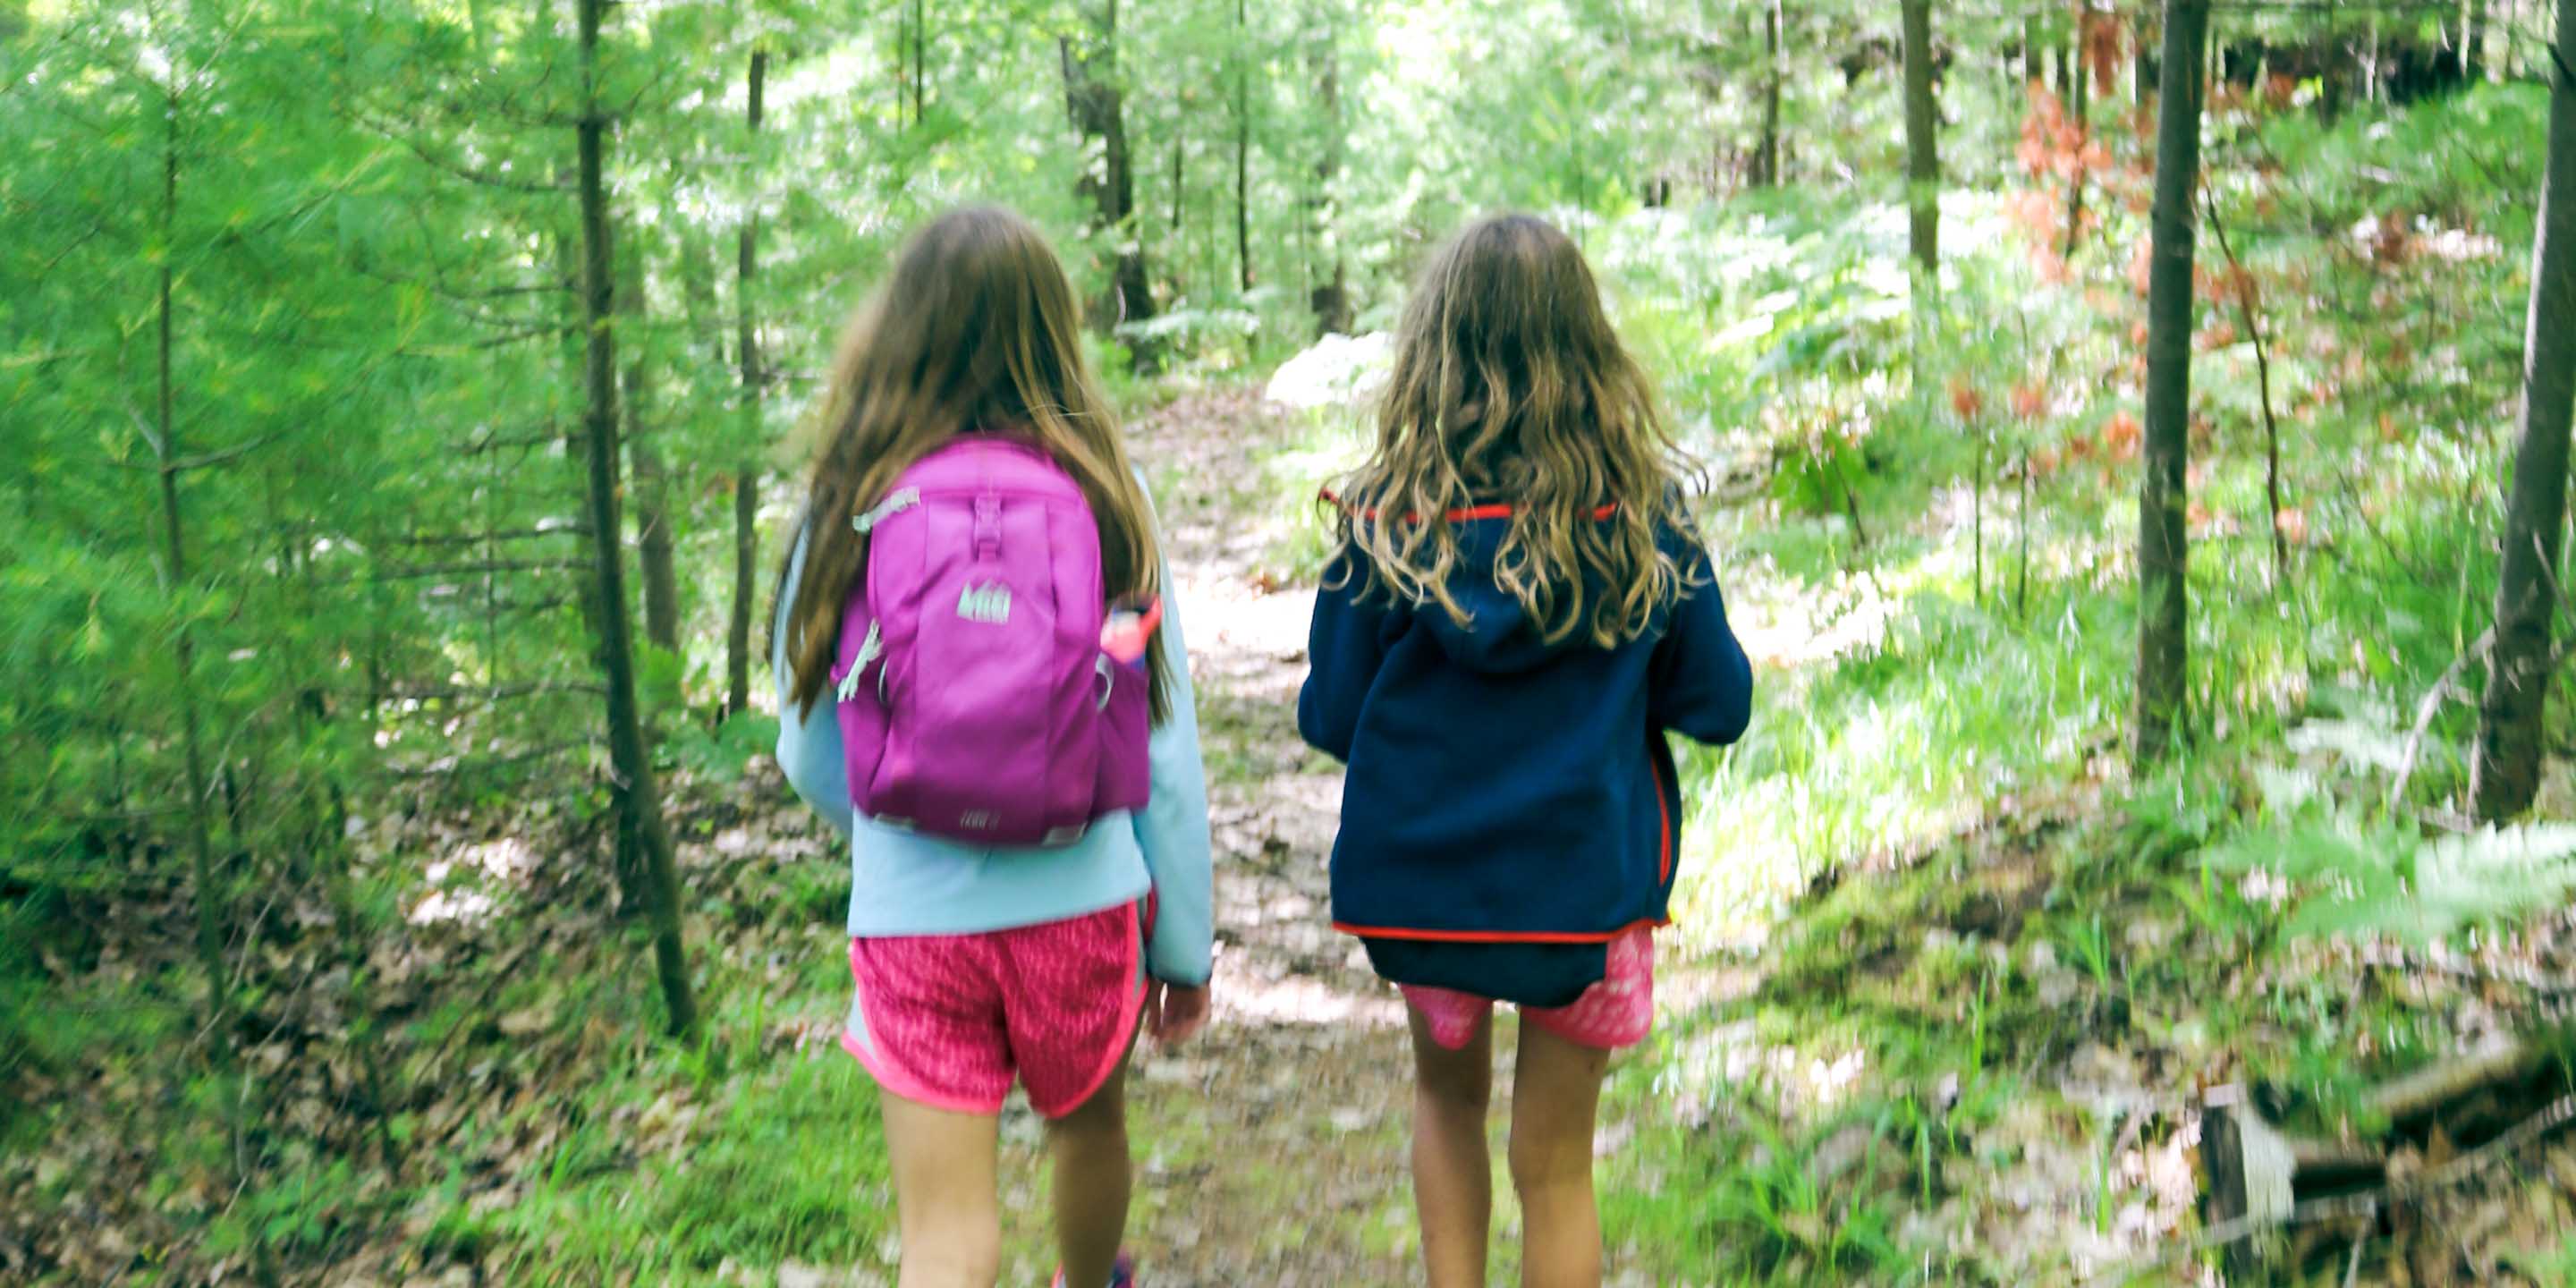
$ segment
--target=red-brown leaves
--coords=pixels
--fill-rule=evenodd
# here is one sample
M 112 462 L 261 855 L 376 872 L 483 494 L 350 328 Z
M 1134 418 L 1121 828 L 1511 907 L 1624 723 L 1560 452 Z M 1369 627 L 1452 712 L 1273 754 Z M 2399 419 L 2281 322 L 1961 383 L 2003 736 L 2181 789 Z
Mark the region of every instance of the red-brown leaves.
M 2088 67 L 2094 98 L 2107 98 L 2116 94 L 2120 66 L 2127 48 L 2127 30 L 2125 20 L 2118 14 L 2097 12 L 2087 5 L 2079 9 L 2080 39 Z
M 1956 380 L 1950 387 L 1950 400 L 1954 411 L 1962 422 L 1973 422 L 1980 416 L 1984 408 L 1984 398 L 1981 392 L 1963 380 Z
M 2104 424 L 2100 433 L 2100 440 L 2106 455 L 2117 460 L 2134 460 L 2140 453 L 2142 445 L 2142 425 L 2134 415 L 2124 409 L 2113 414 Z
M 2011 396 L 2012 407 L 2015 415 L 2026 420 L 2040 419 L 2046 412 L 2049 399 L 2044 387 L 2034 384 L 2020 384 L 2015 387 Z

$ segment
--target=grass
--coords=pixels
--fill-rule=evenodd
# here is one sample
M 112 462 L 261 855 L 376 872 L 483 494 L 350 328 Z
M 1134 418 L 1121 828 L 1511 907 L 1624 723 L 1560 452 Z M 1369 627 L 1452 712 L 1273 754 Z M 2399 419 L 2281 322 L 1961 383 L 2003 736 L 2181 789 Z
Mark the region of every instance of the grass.
M 616 1146 L 595 1133 L 560 1146 L 539 1185 L 522 1202 L 496 1219 L 493 1234 L 525 1259 L 503 1263 L 503 1271 L 535 1280 L 686 1282 L 711 1277 L 728 1264 L 763 1268 L 788 1263 L 851 1265 L 877 1260 L 890 1226 L 891 1200 L 875 1112 L 875 1093 L 862 1072 L 837 1051 L 801 1052 L 735 1081 L 719 1107 L 679 1156 L 654 1164 L 642 1178 L 600 1173 Z
M 552 1108 L 562 1130 L 524 1158 L 505 1200 L 449 1192 L 428 1236 L 431 1242 L 483 1251 L 485 1270 L 524 1282 L 720 1283 L 741 1267 L 875 1265 L 891 1247 L 892 1205 L 872 1083 L 832 1039 L 848 985 L 837 953 L 802 953 L 779 968 L 728 962 L 701 993 L 712 1004 L 696 1047 L 644 1046 L 636 1059 L 607 1065 L 570 1090 L 575 1106 Z M 793 896 L 777 906 L 836 925 L 843 908 Z M 796 896 L 802 868 L 784 865 L 785 886 L 771 894 Z M 773 1026 L 790 1019 L 811 1022 L 803 1037 L 782 1037 Z

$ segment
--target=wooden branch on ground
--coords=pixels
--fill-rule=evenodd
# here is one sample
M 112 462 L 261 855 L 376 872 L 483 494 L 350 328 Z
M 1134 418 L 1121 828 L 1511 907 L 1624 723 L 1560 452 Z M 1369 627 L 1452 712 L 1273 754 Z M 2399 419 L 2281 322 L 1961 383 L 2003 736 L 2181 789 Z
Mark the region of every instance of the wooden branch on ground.
M 2425 1121 L 2445 1108 L 2482 1091 L 2515 1085 L 2527 1079 L 2552 1052 L 2548 1045 L 2517 1040 L 2500 1049 L 2436 1063 L 2375 1089 L 2365 1100 L 2365 1105 L 2401 1126 Z
M 2377 1140 L 2346 1141 L 2286 1135 L 2265 1119 L 2244 1087 L 2232 1084 L 2211 1089 L 2204 1098 L 2200 1140 L 2204 1180 L 2201 1249 L 2221 1248 L 2229 1274 L 2253 1273 L 2269 1258 L 2263 1238 L 2294 1226 L 2374 1215 L 2457 1183 L 2576 1119 L 2567 1058 L 2576 1029 L 2560 1029 L 2515 1039 L 2498 1048 L 2443 1060 L 2381 1085 L 2364 1096 L 2363 1108 L 2389 1125 Z M 2392 1175 L 2391 1165 L 2398 1153 L 2438 1134 L 2463 1150 L 2428 1170 Z

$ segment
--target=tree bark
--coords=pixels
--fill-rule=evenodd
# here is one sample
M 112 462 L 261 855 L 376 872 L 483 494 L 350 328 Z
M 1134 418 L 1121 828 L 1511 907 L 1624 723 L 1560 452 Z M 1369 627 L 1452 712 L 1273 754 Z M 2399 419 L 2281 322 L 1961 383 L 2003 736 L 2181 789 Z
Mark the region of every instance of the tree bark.
M 911 7 L 912 41 L 912 56 L 910 81 L 912 93 L 912 123 L 917 126 L 922 123 L 926 112 L 926 68 L 927 16 L 923 0 L 913 0 Z
M 2474 813 L 2485 821 L 2501 821 L 2526 811 L 2537 794 L 2543 759 L 2543 714 L 2551 675 L 2553 614 L 2565 592 L 2555 579 L 2564 537 L 2571 409 L 2576 407 L 2576 81 L 2569 60 L 2576 57 L 2576 3 L 2561 0 L 2556 14 L 2550 122 L 2526 330 L 2522 408 L 2506 522 L 2493 645 L 2471 769 Z
M 194 675 L 195 633 L 187 610 L 182 607 L 173 644 L 189 830 L 188 839 L 198 953 L 208 980 L 208 1029 L 217 1066 L 229 1069 L 233 1053 L 229 970 L 224 955 L 229 927 L 228 890 L 214 863 L 209 783 Z M 180 489 L 180 446 L 175 415 L 174 338 L 175 326 L 173 248 L 178 207 L 180 101 L 175 88 L 165 89 L 161 227 L 162 252 L 156 291 L 157 334 L 156 457 L 168 593 L 179 596 L 187 585 L 186 547 Z
M 2265 489 L 2274 561 L 2274 585 L 2286 584 L 2289 572 L 2289 550 L 2282 522 L 2284 506 L 2280 480 L 2279 428 L 2273 402 L 2268 345 L 2257 309 L 2257 293 L 2251 277 L 2234 252 L 2213 195 L 2208 201 L 2209 223 L 2234 281 L 2233 293 L 2256 359 L 2258 400 L 2265 431 Z
M 2467 13 L 2463 30 L 2463 70 L 2465 81 L 2472 85 L 2485 78 L 2485 46 L 2488 26 L 2488 0 L 2468 0 Z
M 2077 43 L 2072 47 L 2073 61 L 2068 76 L 2068 110 L 2077 127 L 2089 132 L 2090 60 L 2085 44 L 2086 38 L 2083 32 L 2086 22 L 2079 14 Z
M 1117 82 L 1117 0 L 1105 0 L 1096 6 L 1086 5 L 1085 31 L 1059 37 L 1059 54 L 1066 90 L 1068 115 L 1086 147 L 1096 138 L 1103 148 L 1103 166 L 1096 172 L 1087 166 L 1076 184 L 1077 196 L 1092 206 L 1091 228 L 1115 244 L 1112 278 L 1102 302 L 1092 310 L 1094 325 L 1107 333 L 1124 323 L 1141 323 L 1155 316 L 1147 265 L 1134 222 L 1134 185 L 1123 115 L 1123 94 Z M 1138 371 L 1150 373 L 1157 365 L 1153 345 L 1139 342 L 1133 352 Z
M 1913 256 L 1926 273 L 1937 273 L 1939 262 L 1937 245 L 1939 176 L 1937 158 L 1937 118 L 1933 94 L 1930 13 L 1930 0 L 1904 0 L 1902 8 L 1905 116 L 1907 141 L 1910 214 L 1910 244 Z
M 622 590 L 623 566 L 618 494 L 617 409 L 613 270 L 604 175 L 607 123 L 596 93 L 599 29 L 607 0 L 579 0 L 578 36 L 582 82 L 582 112 L 577 128 L 585 356 L 587 486 L 598 601 L 599 659 L 606 688 L 606 719 L 610 756 L 626 826 L 644 852 L 658 977 L 670 1032 L 686 1038 L 696 1030 L 696 1004 L 682 938 L 679 889 L 672 842 L 663 818 L 653 766 L 644 744 L 638 715 L 629 622 Z
M 758 494 L 763 433 L 764 382 L 755 309 L 759 220 L 756 203 L 748 209 L 738 237 L 737 290 L 737 350 L 741 386 L 739 460 L 733 487 L 735 568 L 727 637 L 727 715 L 748 711 L 752 619 L 758 575 Z M 761 127 L 768 53 L 756 50 L 749 58 L 747 126 L 755 153 Z M 754 175 L 766 172 L 755 164 Z
M 1780 119 L 1781 113 L 1783 0 L 1772 0 L 1763 13 L 1766 65 L 1761 133 L 1754 164 L 1753 187 L 1776 187 L 1780 182 Z
M 1250 146 L 1249 84 L 1250 66 L 1245 0 L 1237 0 L 1235 41 L 1236 78 L 1234 112 L 1235 136 L 1235 205 L 1240 287 L 1247 294 L 1254 288 L 1255 277 L 1250 248 L 1248 203 L 1248 162 Z
M 692 229 L 683 233 L 679 271 L 682 300 L 692 338 L 700 350 L 699 359 L 713 369 L 727 368 L 726 327 L 721 313 L 716 282 L 719 272 L 716 249 L 713 240 Z
M 2151 14 L 2140 12 L 2134 34 L 2133 63 L 2133 96 L 2135 108 L 2142 113 L 2152 104 L 2155 87 L 2156 70 L 2151 52 L 2153 31 Z
M 2152 213 L 2144 462 L 2139 500 L 2139 625 L 2133 753 L 2140 766 L 2161 760 L 2183 716 L 2187 676 L 2187 468 L 2193 326 L 2194 198 L 2199 178 L 2199 139 L 2204 87 L 2200 79 L 2209 13 L 2209 0 L 2167 0 L 2162 64 L 2166 89 L 2160 103 Z
M 622 390 L 627 427 L 626 445 L 633 472 L 640 573 L 642 578 L 647 640 L 666 653 L 678 654 L 680 646 L 673 524 L 669 513 L 667 475 L 655 445 L 647 411 L 651 404 L 649 373 L 640 337 L 645 320 L 642 256 L 631 244 L 620 262 L 619 319 L 629 338 Z
M 2367 104 L 2380 102 L 2382 87 L 2381 68 L 2382 36 L 2378 11 L 2373 8 L 2368 26 L 2369 37 L 2366 48 L 2364 72 L 2364 100 Z
M 1311 34 L 1310 63 L 1318 88 L 1318 101 L 1325 133 L 1316 169 L 1316 192 L 1309 216 L 1314 244 L 1329 261 L 1329 276 L 1316 283 L 1309 294 L 1319 336 L 1349 331 L 1352 323 L 1347 280 L 1347 263 L 1334 228 L 1336 207 L 1333 192 L 1342 168 L 1345 143 L 1345 127 L 1340 98 L 1338 33 L 1329 14 L 1320 17 L 1321 31 Z

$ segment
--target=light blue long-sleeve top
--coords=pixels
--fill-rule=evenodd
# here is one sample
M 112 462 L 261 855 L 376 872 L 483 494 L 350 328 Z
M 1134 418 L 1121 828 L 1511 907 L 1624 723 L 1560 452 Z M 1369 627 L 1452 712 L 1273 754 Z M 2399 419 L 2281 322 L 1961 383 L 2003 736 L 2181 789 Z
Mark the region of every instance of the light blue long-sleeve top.
M 773 641 L 773 668 L 779 688 L 780 730 L 777 759 L 798 796 L 850 839 L 853 886 L 847 925 L 852 937 L 980 933 L 1073 918 L 1156 895 L 1157 917 L 1147 945 L 1146 968 L 1158 981 L 1189 986 L 1205 985 L 1212 970 L 1212 853 L 1205 777 L 1180 611 L 1167 564 L 1162 572 L 1164 652 L 1169 669 L 1171 718 L 1149 735 L 1151 800 L 1141 813 L 1117 812 L 1097 820 L 1081 841 L 1060 848 L 980 847 L 885 827 L 855 813 L 846 776 L 843 736 L 828 692 L 807 712 L 796 708 L 786 655 L 788 614 L 781 612 Z M 806 538 L 801 527 L 780 602 L 792 604 L 803 572 Z

